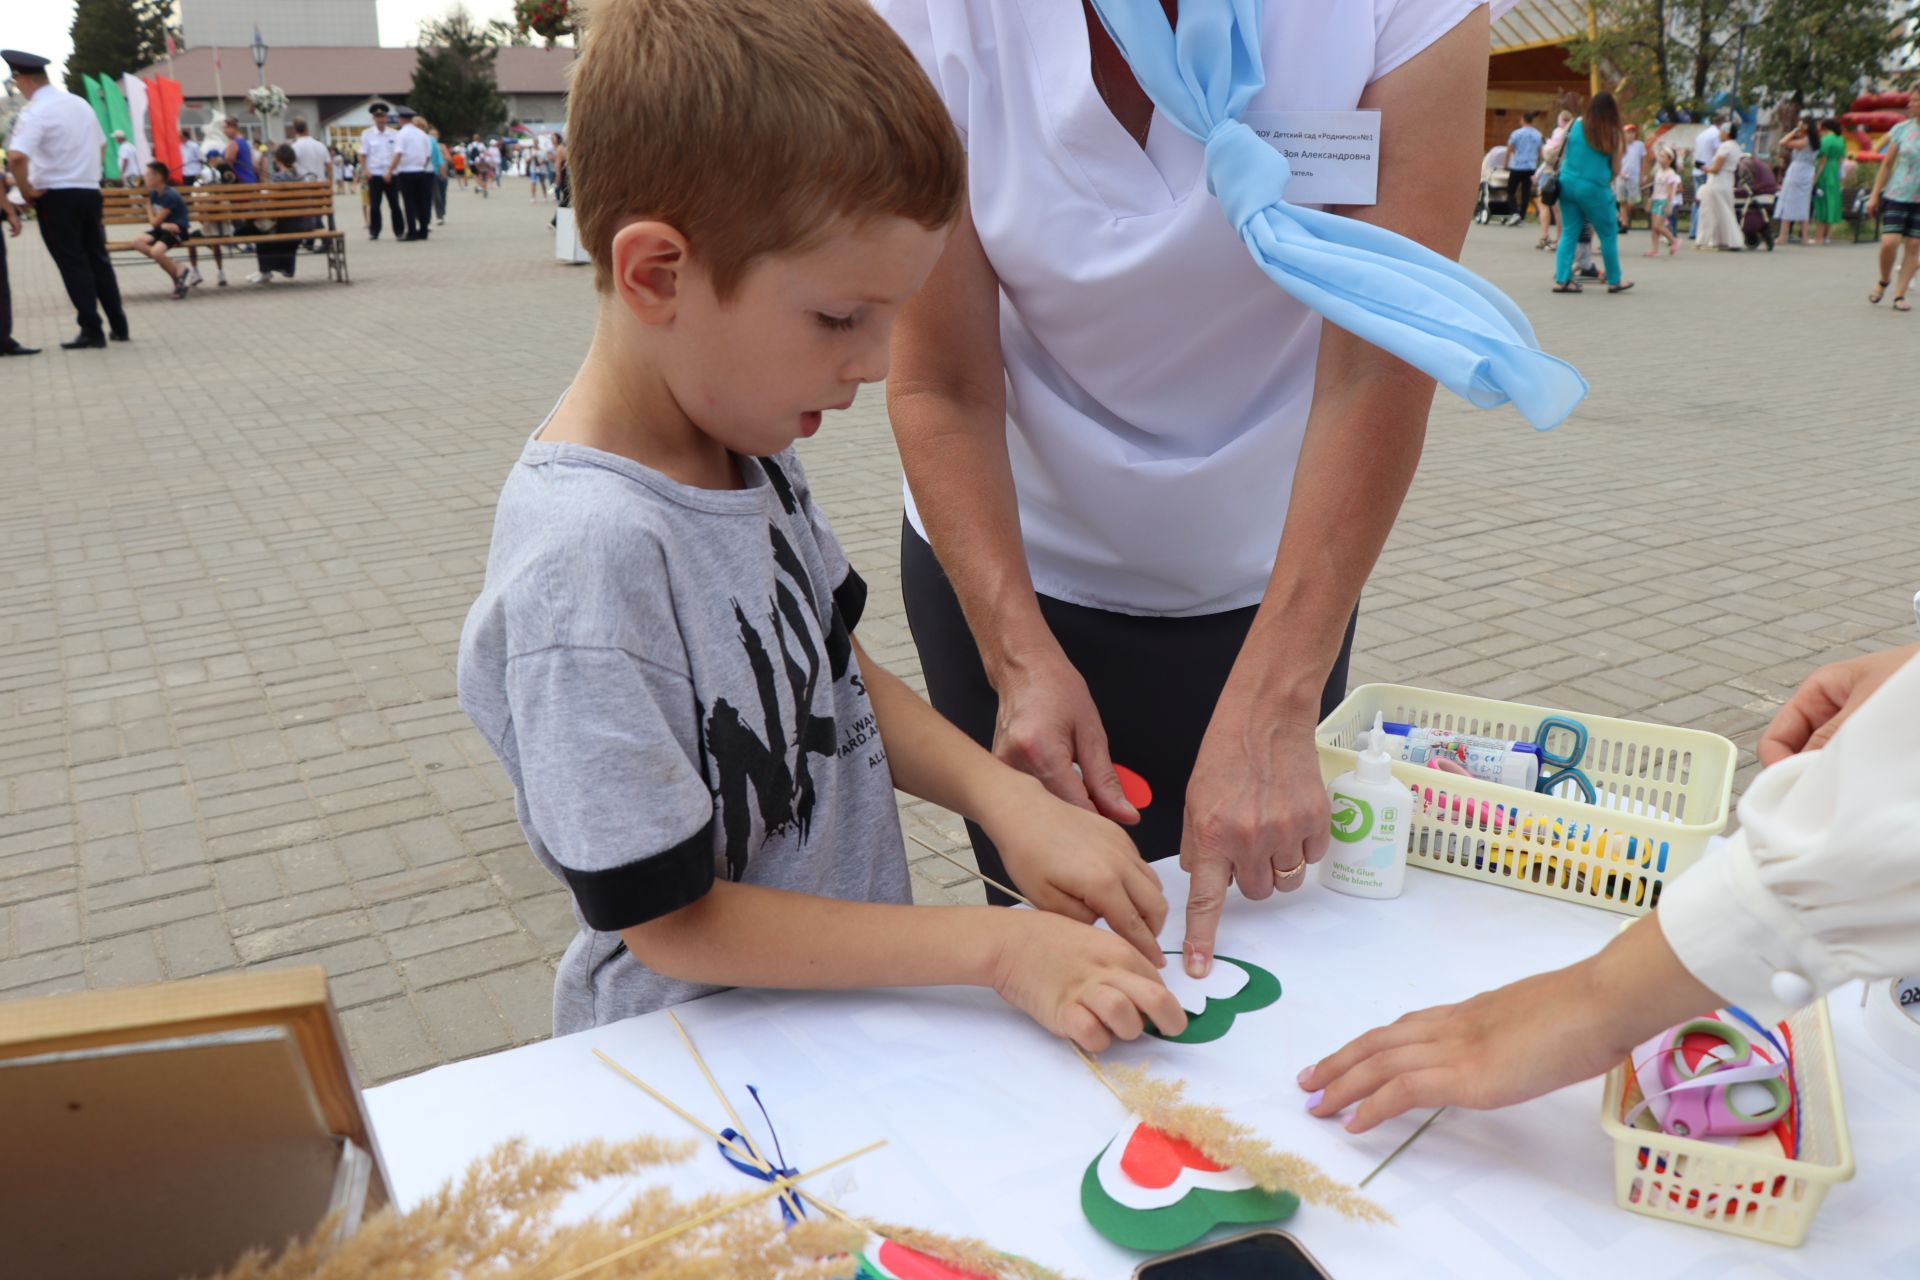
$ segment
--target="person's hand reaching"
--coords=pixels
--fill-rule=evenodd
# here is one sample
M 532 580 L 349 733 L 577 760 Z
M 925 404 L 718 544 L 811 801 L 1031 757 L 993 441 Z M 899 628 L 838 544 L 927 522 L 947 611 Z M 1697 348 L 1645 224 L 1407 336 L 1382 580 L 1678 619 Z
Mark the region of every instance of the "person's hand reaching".
M 1768 725 L 1758 744 L 1757 753 L 1762 766 L 1771 766 L 1798 753 L 1821 749 L 1862 703 L 1905 663 L 1920 654 L 1920 643 L 1826 664 L 1807 677 Z

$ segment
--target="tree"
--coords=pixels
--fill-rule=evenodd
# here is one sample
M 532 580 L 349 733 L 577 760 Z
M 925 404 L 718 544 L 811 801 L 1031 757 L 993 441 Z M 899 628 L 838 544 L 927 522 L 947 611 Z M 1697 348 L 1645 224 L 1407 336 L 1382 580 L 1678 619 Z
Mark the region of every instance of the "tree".
M 497 133 L 508 117 L 507 105 L 498 90 L 494 66 L 498 51 L 497 40 L 485 29 L 477 26 L 464 7 L 457 6 L 440 20 L 423 23 L 414 76 L 407 103 L 440 129 L 447 139 Z
M 1595 37 L 1576 39 L 1569 44 L 1569 63 L 1578 71 L 1600 68 L 1602 81 L 1615 91 L 1628 120 L 1648 117 L 1672 100 L 1670 62 L 1673 48 L 1670 36 L 1670 19 L 1675 0 L 1598 0 L 1595 6 Z
M 172 6 L 170 0 L 78 0 L 70 33 L 74 48 L 66 63 L 66 82 L 70 91 L 84 94 L 83 76 L 104 74 L 117 80 L 122 74 L 139 71 L 164 58 Z
M 1862 82 L 1878 79 L 1904 43 L 1899 22 L 1891 18 L 1883 0 L 1774 0 L 1764 23 L 1748 32 L 1747 84 L 1764 89 L 1766 96 L 1789 99 L 1797 106 L 1825 107 L 1844 111 Z
M 487 36 L 499 47 L 530 47 L 532 43 L 532 34 L 520 27 L 516 22 L 506 19 L 494 19 L 487 22 Z

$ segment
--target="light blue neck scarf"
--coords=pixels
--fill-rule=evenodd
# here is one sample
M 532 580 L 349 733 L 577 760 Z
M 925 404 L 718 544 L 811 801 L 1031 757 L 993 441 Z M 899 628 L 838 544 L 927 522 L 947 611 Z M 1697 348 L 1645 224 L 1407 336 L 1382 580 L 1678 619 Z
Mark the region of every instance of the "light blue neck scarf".
M 1476 407 L 1494 407 L 1510 402 L 1540 431 L 1559 425 L 1585 395 L 1588 384 L 1572 365 L 1542 351 L 1527 318 L 1506 295 L 1453 261 L 1401 235 L 1360 221 L 1288 204 L 1283 195 L 1291 174 L 1287 159 L 1238 119 L 1265 83 L 1258 26 L 1263 0 L 1181 0 L 1177 30 L 1169 25 L 1159 0 L 1093 0 L 1094 8 L 1157 110 L 1188 135 L 1204 142 L 1207 183 L 1262 270 L 1289 294 L 1331 322 L 1415 366 Z

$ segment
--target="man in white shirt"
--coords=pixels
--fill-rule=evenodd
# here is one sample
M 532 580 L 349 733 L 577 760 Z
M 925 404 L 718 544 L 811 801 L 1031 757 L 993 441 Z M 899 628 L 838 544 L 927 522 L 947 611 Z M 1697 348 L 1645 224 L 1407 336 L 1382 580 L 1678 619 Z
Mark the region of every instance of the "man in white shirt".
M 329 176 L 329 156 L 325 146 L 309 135 L 309 125 L 303 117 L 294 117 L 291 126 L 294 135 L 291 144 L 295 154 L 295 170 L 302 181 L 326 181 Z
M 1620 229 L 1623 233 L 1630 228 L 1632 210 L 1639 204 L 1645 158 L 1647 153 L 1646 144 L 1640 139 L 1636 124 L 1627 124 L 1624 129 L 1625 142 L 1619 170 L 1613 183 Z
M 398 185 L 406 216 L 405 232 L 400 238 L 406 241 L 423 241 L 429 238 L 431 207 L 431 166 L 433 141 L 417 123 L 417 112 L 403 105 L 398 112 L 404 123 L 397 136 L 397 142 L 389 173 Z
M 49 59 L 15 50 L 0 50 L 0 60 L 5 62 L 28 103 L 17 118 L 9 144 L 8 165 L 21 194 L 37 208 L 43 241 L 58 267 L 81 329 L 74 339 L 61 345 L 65 349 L 107 348 L 107 329 L 115 340 L 126 341 L 130 335 L 114 269 L 107 252 L 102 221 L 103 200 L 100 187 L 106 138 L 89 103 L 50 83 L 46 70 Z M 100 319 L 105 310 L 106 331 Z
M 205 169 L 202 148 L 189 131 L 182 128 L 180 133 L 181 165 L 182 185 L 194 185 L 198 183 Z
M 116 154 L 122 185 L 131 186 L 142 185 L 141 166 L 138 161 L 136 149 L 127 139 L 124 131 L 116 130 L 113 135 L 117 146 Z
M 1722 140 L 1727 117 L 1725 112 L 1716 112 L 1710 124 L 1696 138 L 1694 145 L 1694 159 L 1695 163 L 1693 197 L 1694 207 L 1690 230 L 1693 238 L 1697 240 L 1700 220 L 1700 207 L 1707 179 L 1706 166 L 1711 163 Z
M 399 188 L 390 178 L 397 153 L 398 132 L 388 129 L 389 106 L 376 101 L 369 110 L 374 124 L 362 132 L 359 145 L 362 181 L 368 186 L 370 239 L 378 240 L 382 230 L 382 199 L 387 203 L 396 236 L 405 236 L 406 225 L 402 215 Z

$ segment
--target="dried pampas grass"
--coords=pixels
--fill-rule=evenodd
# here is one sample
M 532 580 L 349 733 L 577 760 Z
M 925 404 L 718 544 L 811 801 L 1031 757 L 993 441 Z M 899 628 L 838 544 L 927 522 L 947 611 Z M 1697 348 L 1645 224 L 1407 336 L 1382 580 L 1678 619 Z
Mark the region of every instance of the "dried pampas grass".
M 947 1236 L 917 1228 L 863 1222 L 859 1224 L 873 1234 L 934 1259 L 956 1270 L 988 1280 L 1066 1280 L 1061 1274 L 1026 1259 L 1001 1252 L 986 1242 L 977 1239 Z
M 1352 1188 L 1332 1178 L 1304 1158 L 1275 1149 L 1246 1126 L 1232 1119 L 1221 1108 L 1184 1101 L 1185 1081 L 1156 1079 L 1143 1068 L 1102 1068 L 1090 1062 L 1128 1110 L 1148 1125 L 1187 1142 L 1214 1162 L 1241 1169 L 1266 1191 L 1291 1191 L 1303 1201 L 1334 1210 L 1353 1220 L 1392 1223 L 1391 1214 Z
M 854 1276 L 865 1231 L 842 1223 L 805 1223 L 789 1231 L 758 1202 L 681 1232 L 676 1228 L 730 1203 L 719 1195 L 679 1202 L 664 1187 L 643 1187 L 615 1211 L 582 1222 L 554 1225 L 550 1215 L 563 1196 L 584 1185 L 686 1160 L 697 1145 L 644 1138 L 621 1143 L 587 1142 L 552 1151 L 534 1151 L 522 1140 L 508 1141 L 474 1162 L 462 1177 L 406 1213 L 384 1208 L 345 1241 L 336 1242 L 337 1220 L 330 1217 L 307 1239 L 291 1243 L 278 1256 L 250 1252 L 216 1280 L 435 1280 L 456 1275 L 465 1280 L 544 1280 L 597 1264 L 637 1243 L 671 1231 L 670 1237 L 612 1259 L 592 1272 L 597 1277 L 645 1277 L 649 1280 L 818 1280 Z

